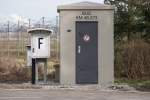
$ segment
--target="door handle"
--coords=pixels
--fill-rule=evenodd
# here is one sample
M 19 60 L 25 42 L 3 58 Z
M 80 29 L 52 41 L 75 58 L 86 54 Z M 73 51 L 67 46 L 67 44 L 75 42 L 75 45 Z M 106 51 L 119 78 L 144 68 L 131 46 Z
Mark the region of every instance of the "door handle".
M 81 47 L 82 46 L 78 45 L 78 51 L 79 55 L 81 52 Z

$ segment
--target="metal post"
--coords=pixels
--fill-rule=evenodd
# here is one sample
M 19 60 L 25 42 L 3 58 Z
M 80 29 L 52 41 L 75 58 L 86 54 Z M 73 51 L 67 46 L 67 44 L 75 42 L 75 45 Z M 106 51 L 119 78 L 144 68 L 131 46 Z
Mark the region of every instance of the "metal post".
M 44 82 L 46 85 L 47 81 L 47 59 L 45 59 L 44 70 Z
M 28 25 L 29 24 L 28 28 L 30 29 L 31 27 L 31 19 L 27 20 L 29 21 Z
M 36 63 L 35 59 L 32 59 L 32 84 L 33 84 L 37 83 L 35 81 L 36 74 L 35 73 L 36 67 Z
M 20 43 L 19 38 L 20 38 L 19 34 L 20 30 L 20 21 L 18 19 L 18 27 L 17 34 L 18 32 L 17 37 L 17 44 L 16 42 L 17 47 L 16 52 L 17 50 L 17 55 L 19 58 L 20 47 L 19 49 Z
M 38 71 L 38 61 L 36 59 L 35 68 L 36 66 L 35 70 L 36 80 L 36 84 L 37 84 L 39 80 L 38 76 L 39 78 Z
M 45 17 L 42 17 L 42 23 L 44 29 L 45 23 Z
M 31 42 L 31 34 L 28 33 L 27 36 L 28 40 L 27 38 L 27 44 L 30 44 Z M 29 21 L 28 25 L 29 24 L 28 28 L 30 29 L 31 27 L 31 19 L 27 20 Z
M 9 31 L 10 25 L 9 27 L 10 22 L 8 20 L 8 23 L 7 28 L 8 26 L 7 30 L 7 34 L 8 42 L 7 40 L 8 45 L 7 43 L 8 48 L 7 46 L 8 52 L 8 58 L 9 56 L 10 51 L 9 48 L 9 44 L 10 46 L 9 41 L 9 33 L 10 29 Z

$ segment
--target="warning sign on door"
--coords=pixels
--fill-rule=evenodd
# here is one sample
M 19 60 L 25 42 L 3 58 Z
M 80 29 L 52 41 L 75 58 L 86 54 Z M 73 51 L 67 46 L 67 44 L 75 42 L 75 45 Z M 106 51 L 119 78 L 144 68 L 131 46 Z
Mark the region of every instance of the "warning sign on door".
M 87 34 L 86 33 L 83 37 L 83 39 L 85 42 L 89 42 L 90 40 L 90 36 Z

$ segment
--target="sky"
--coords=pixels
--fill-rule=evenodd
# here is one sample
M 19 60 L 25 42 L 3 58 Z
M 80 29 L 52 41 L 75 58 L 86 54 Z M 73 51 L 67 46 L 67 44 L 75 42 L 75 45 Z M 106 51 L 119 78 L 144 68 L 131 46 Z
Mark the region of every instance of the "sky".
M 73 3 L 85 1 L 85 0 L 0 0 L 0 19 L 4 19 L 9 20 L 11 18 L 13 20 L 26 20 L 30 18 L 36 20 L 42 17 L 47 17 L 45 18 L 53 19 L 58 15 L 57 10 L 57 6 L 59 5 Z M 99 3 L 103 3 L 103 0 L 86 0 L 86 1 L 90 1 Z

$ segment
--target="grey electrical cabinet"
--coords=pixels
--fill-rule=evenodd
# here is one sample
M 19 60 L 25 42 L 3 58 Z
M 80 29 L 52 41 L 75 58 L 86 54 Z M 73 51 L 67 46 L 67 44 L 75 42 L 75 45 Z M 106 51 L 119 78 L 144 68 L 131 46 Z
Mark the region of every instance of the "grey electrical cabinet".
M 27 48 L 28 51 L 27 52 L 28 65 L 31 65 L 32 62 L 32 84 L 37 84 L 39 81 L 39 73 L 38 75 L 39 71 L 38 64 L 39 63 L 43 62 L 44 64 L 44 71 L 43 80 L 44 78 L 43 82 L 46 83 L 47 83 L 47 59 L 50 58 L 50 35 L 52 34 L 52 30 L 47 29 L 43 28 L 33 28 L 35 29 L 30 29 L 29 28 L 28 33 L 30 33 L 31 39 L 31 46 L 27 46 L 28 50 Z
M 50 35 L 52 32 L 51 30 L 42 28 L 37 28 L 33 29 L 29 29 L 28 32 L 29 33 L 31 34 L 31 54 L 32 58 L 50 58 Z
M 106 5 L 97 3 L 89 2 L 79 2 L 81 3 L 77 3 L 68 5 L 62 5 L 58 6 L 59 17 L 60 27 L 60 83 L 64 85 L 68 85 L 89 84 L 96 84 L 102 86 L 107 86 L 112 84 L 114 80 L 114 42 L 113 38 L 114 28 L 114 6 Z

